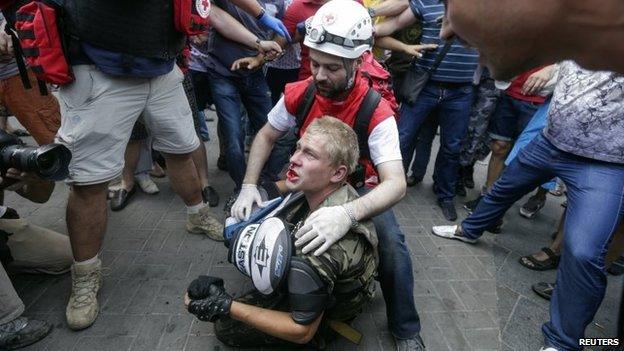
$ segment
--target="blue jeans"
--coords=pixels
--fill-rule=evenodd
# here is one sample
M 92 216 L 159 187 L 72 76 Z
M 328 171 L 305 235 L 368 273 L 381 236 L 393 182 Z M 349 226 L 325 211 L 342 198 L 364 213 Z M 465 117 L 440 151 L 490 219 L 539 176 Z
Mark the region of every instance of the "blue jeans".
M 415 306 L 413 293 L 414 283 L 411 257 L 405 242 L 405 238 L 399 227 L 398 223 L 392 209 L 389 209 L 372 218 L 378 236 L 379 268 L 378 266 L 379 279 L 386 307 L 389 329 L 394 336 L 400 339 L 409 339 L 419 334 L 421 329 L 419 317 Z M 364 187 L 360 187 L 357 192 L 362 196 L 371 191 Z
M 585 328 L 592 320 L 605 294 L 606 276 L 604 258 L 609 244 L 624 213 L 624 165 L 597 161 L 581 157 L 559 150 L 540 133 L 531 143 L 526 146 L 503 172 L 490 191 L 481 199 L 472 215 L 462 222 L 462 229 L 467 237 L 476 238 L 503 216 L 511 205 L 534 188 L 556 176 L 564 182 L 567 188 L 568 207 L 564 225 L 564 238 L 562 255 L 557 274 L 556 287 L 551 300 L 550 319 L 542 328 L 546 345 L 562 350 L 582 350 L 577 341 L 583 337 Z
M 516 99 L 506 94 L 502 94 L 502 96 L 499 100 L 493 115 L 492 115 L 489 127 L 489 134 L 492 139 L 510 142 L 516 140 L 534 116 L 541 104 L 528 102 Z
M 267 122 L 267 115 L 271 108 L 271 96 L 263 72 L 259 70 L 245 77 L 225 77 L 210 68 L 207 72 L 213 100 L 216 108 L 219 124 L 219 135 L 223 137 L 229 175 L 235 183 L 237 188 L 241 187 L 245 172 L 246 166 L 244 150 L 245 129 L 241 122 L 242 108 L 245 108 L 254 134 Z
M 439 82 L 430 81 L 422 90 L 415 104 L 411 105 L 406 103 L 402 104 L 398 126 L 401 151 L 404 163 L 404 167 L 407 171 L 414 150 L 419 130 L 432 111 L 437 108 L 440 128 L 440 151 L 437 157 L 435 168 L 437 193 L 439 201 L 452 201 L 455 195 L 455 186 L 458 177 L 460 149 L 468 127 L 470 112 L 474 97 L 474 87 L 470 84 L 462 85 L 452 88 L 444 87 Z
M 414 154 L 414 159 L 411 166 L 412 175 L 417 179 L 423 179 L 426 173 L 431 154 L 432 143 L 435 138 L 438 127 L 437 115 L 434 113 L 427 118 L 426 118 L 421 127 L 418 134 Z

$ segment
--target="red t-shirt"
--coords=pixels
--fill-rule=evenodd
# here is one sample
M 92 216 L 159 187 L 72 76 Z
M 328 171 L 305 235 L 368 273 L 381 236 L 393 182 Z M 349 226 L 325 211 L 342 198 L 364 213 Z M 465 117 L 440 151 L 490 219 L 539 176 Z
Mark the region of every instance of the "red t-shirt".
M 362 102 L 369 88 L 367 81 L 361 77 L 358 72 L 354 87 L 345 101 L 337 101 L 317 94 L 308 114 L 299 132 L 299 137 L 301 137 L 310 123 L 315 119 L 327 115 L 338 118 L 347 124 L 353 127 L 357 113 Z M 289 114 L 296 116 L 297 111 L 299 104 L 301 104 L 307 88 L 313 82 L 311 77 L 305 80 L 292 83 L 286 85 L 284 93 L 284 104 Z M 371 118 L 368 131 L 369 135 L 378 124 L 389 118 L 393 118 L 394 113 L 388 102 L 382 98 Z M 365 181 L 367 186 L 371 187 L 377 185 L 378 181 L 378 176 L 373 164 L 370 159 L 361 158 L 360 162 L 365 168 Z
M 514 78 L 511 82 L 511 84 L 505 91 L 506 94 L 516 99 L 523 101 L 541 104 L 545 102 L 546 97 L 539 95 L 525 95 L 521 93 L 523 86 L 530 75 L 542 69 L 547 66 L 540 66 L 519 75 Z

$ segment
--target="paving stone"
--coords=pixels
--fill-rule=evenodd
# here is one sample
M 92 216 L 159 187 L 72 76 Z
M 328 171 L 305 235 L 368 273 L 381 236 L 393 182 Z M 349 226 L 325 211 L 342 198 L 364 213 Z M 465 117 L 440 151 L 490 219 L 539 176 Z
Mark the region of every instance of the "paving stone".
M 454 313 L 454 317 L 458 324 L 461 329 L 471 329 L 492 328 L 496 328 L 499 326 L 486 311 L 469 311 L 463 312 Z
M 442 332 L 446 343 L 450 350 L 471 350 L 468 344 L 451 313 L 435 313 L 433 315 L 436 323 L 438 327 Z
M 134 340 L 134 337 L 122 336 L 116 336 L 115 338 L 103 337 L 81 337 L 78 343 L 75 347 L 74 350 L 78 351 L 82 350 L 105 351 L 116 351 L 129 350 L 131 345 Z
M 152 351 L 158 348 L 162 333 L 165 333 L 165 328 L 167 327 L 170 317 L 169 315 L 151 314 L 145 317 L 137 332 L 137 336 L 131 346 L 131 351 Z
M 541 330 L 541 325 L 549 319 L 548 310 L 543 307 L 524 297 L 520 297 L 513 311 L 507 324 L 502 332 L 502 339 L 511 347 L 520 350 L 530 349 L 537 350 L 542 346 L 543 338 L 537 331 Z
M 485 329 L 465 330 L 464 333 L 466 339 L 471 346 L 471 350 L 480 351 L 499 351 L 501 348 L 499 328 L 492 328 L 490 329 Z
M 176 351 L 183 350 L 190 328 L 194 316 L 187 314 L 181 315 L 172 315 L 165 326 L 164 331 L 161 335 L 160 341 L 158 347 L 154 350 L 163 351 L 167 350 Z

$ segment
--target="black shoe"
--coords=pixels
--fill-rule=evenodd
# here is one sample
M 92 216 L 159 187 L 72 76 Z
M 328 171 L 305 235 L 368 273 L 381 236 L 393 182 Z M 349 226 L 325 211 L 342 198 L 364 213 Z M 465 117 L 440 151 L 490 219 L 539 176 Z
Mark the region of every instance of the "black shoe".
M 50 333 L 52 327 L 48 322 L 39 320 L 31 319 L 24 317 L 19 317 L 0 326 L 0 350 L 12 350 L 24 347 L 34 343 L 42 339 Z
M 421 177 L 415 177 L 412 175 L 411 175 L 406 178 L 406 180 L 407 186 L 412 187 L 422 182 L 423 178 Z
M 208 203 L 209 207 L 214 207 L 218 206 L 219 202 L 219 196 L 212 186 L 207 186 L 202 189 L 202 196 L 204 203 Z
M 502 218 L 501 218 L 492 226 L 485 230 L 493 234 L 499 234 L 502 232 L 502 228 L 503 224 L 504 223 Z
M 220 155 L 218 158 L 217 163 L 217 167 L 218 169 L 223 171 L 227 171 L 227 162 L 224 156 Z
M 110 207 L 112 211 L 119 211 L 126 207 L 130 199 L 136 191 L 136 183 L 129 191 L 125 189 L 121 188 L 114 191 L 110 202 Z
M 474 171 L 474 167 L 472 166 L 464 166 L 466 167 L 462 167 L 461 171 L 464 184 L 466 188 L 473 189 L 475 185 L 473 175 Z
M 608 273 L 612 275 L 617 276 L 624 274 L 624 257 L 620 256 L 619 258 L 615 260 L 607 270 Z
M 520 215 L 528 219 L 532 219 L 544 206 L 547 198 L 541 198 L 537 196 L 533 195 L 527 201 L 520 209 Z
M 476 199 L 465 202 L 463 207 L 467 210 L 469 214 L 473 214 L 472 213 L 481 199 L 482 199 L 483 195 L 479 195 Z
M 540 283 L 533 284 L 531 287 L 534 292 L 539 296 L 547 300 L 550 300 L 556 284 L 544 282 L 538 282 Z
M 455 208 L 454 203 L 451 199 L 451 201 L 438 201 L 438 205 L 441 209 L 444 216 L 446 220 L 451 221 L 455 221 L 457 218 L 457 214 Z
M 456 184 L 456 195 L 459 196 L 463 197 L 467 196 L 466 188 L 465 188 L 463 180 L 460 176 Z

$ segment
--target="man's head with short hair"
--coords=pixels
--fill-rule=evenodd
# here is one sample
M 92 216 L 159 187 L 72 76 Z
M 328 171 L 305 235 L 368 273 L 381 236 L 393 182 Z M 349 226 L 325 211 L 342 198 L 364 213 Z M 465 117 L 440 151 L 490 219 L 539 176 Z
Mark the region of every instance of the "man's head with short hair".
M 348 175 L 354 171 L 357 166 L 359 155 L 357 136 L 351 127 L 334 117 L 324 116 L 313 121 L 307 128 L 301 139 L 297 142 L 297 149 L 291 158 L 287 174 L 286 187 L 292 191 L 303 191 L 309 200 L 321 200 L 347 181 Z

